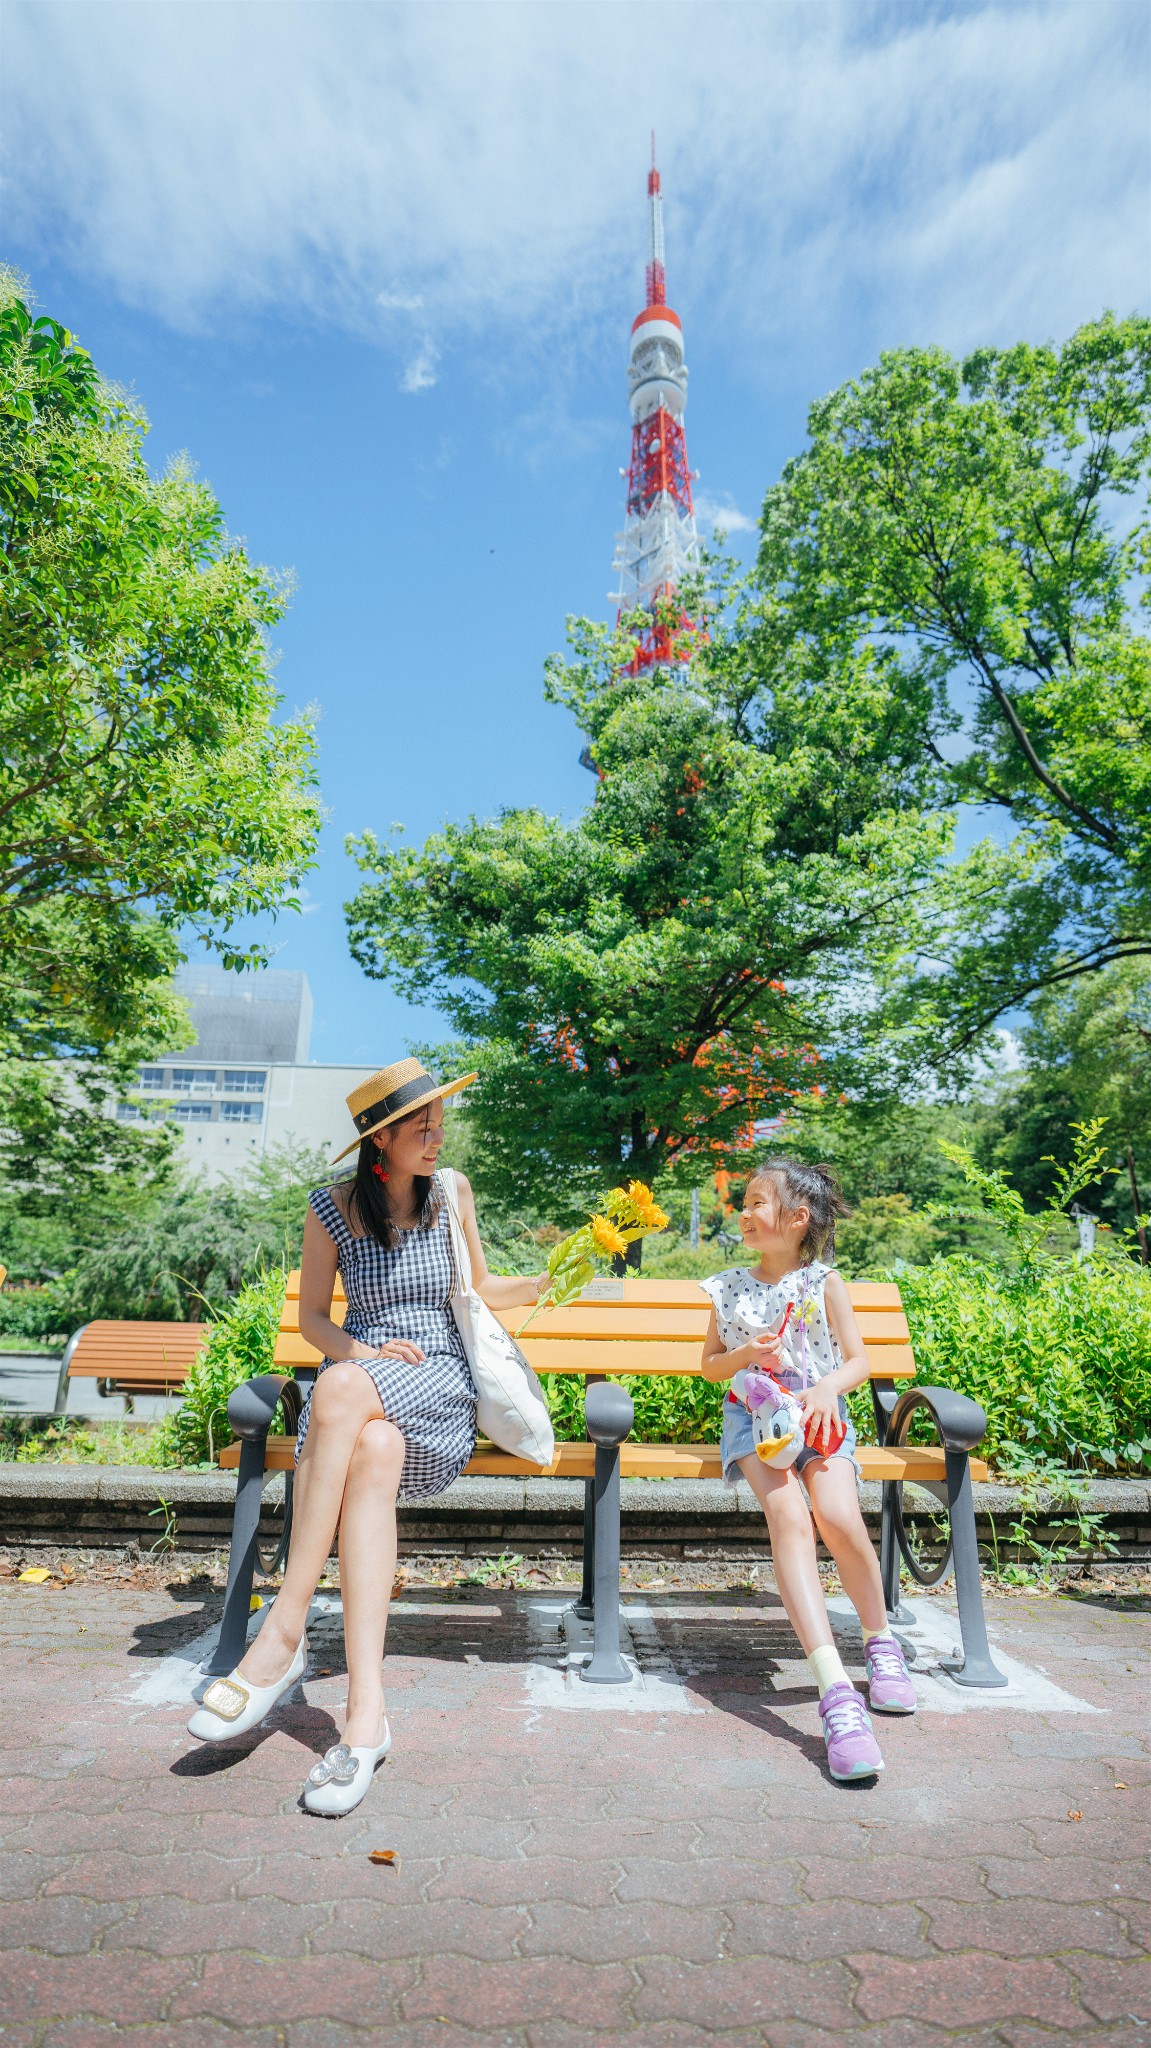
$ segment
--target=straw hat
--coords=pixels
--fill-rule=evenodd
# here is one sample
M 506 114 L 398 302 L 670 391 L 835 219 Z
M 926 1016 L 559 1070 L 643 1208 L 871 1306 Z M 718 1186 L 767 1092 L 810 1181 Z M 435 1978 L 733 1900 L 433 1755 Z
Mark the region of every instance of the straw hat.
M 395 1063 L 377 1072 L 355 1088 L 345 1099 L 358 1133 L 356 1139 L 337 1155 L 334 1165 L 357 1149 L 363 1139 L 428 1103 L 454 1095 L 477 1078 L 475 1071 L 444 1085 L 439 1085 L 418 1060 L 409 1058 Z

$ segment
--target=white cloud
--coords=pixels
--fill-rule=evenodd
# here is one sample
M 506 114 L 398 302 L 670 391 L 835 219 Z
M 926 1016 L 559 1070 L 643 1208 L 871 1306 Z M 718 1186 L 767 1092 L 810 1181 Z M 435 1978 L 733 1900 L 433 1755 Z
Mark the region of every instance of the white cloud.
M 694 508 L 698 524 L 713 531 L 719 529 L 732 536 L 742 533 L 754 533 L 757 529 L 758 520 L 735 507 L 729 500 L 704 492 L 696 492 L 694 496 Z
M 668 205 L 669 286 L 682 311 L 704 310 L 737 363 L 761 374 L 788 357 L 809 367 L 814 384 L 846 329 L 863 358 L 902 338 L 950 344 L 1061 333 L 1108 302 L 1123 311 L 1146 296 L 1148 15 L 1128 0 L 958 0 L 956 5 L 891 6 L 890 0 L 683 0 L 661 7 L 629 0 L 499 0 L 393 4 L 391 0 L 226 0 L 8 0 L 5 13 L 6 230 L 25 262 L 54 249 L 126 300 L 193 329 L 251 308 L 294 309 L 377 336 L 397 354 L 404 389 L 423 390 L 454 347 L 495 328 L 508 346 L 600 349 L 636 299 L 641 275 L 645 130 L 657 115 Z

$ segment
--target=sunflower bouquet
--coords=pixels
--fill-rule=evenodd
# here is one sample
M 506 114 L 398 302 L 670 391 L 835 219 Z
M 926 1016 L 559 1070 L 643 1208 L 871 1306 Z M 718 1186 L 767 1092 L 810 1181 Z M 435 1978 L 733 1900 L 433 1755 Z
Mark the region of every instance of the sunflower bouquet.
M 614 1188 L 586 1223 L 556 1244 L 547 1259 L 548 1284 L 517 1336 L 543 1307 L 560 1307 L 574 1300 L 595 1276 L 598 1263 L 607 1258 L 623 1258 L 629 1244 L 666 1229 L 670 1219 L 655 1201 L 650 1189 L 640 1181 L 630 1181 L 627 1186 Z

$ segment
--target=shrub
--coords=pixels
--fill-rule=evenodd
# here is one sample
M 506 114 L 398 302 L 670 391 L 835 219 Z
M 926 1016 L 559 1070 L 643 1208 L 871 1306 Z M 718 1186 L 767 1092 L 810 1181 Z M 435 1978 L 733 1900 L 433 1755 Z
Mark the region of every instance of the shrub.
M 1010 1462 L 1010 1446 L 1030 1448 L 1043 1457 L 1074 1465 L 1110 1469 L 1151 1465 L 1151 1275 L 1129 1263 L 1096 1258 L 1024 1271 L 954 1253 L 923 1267 L 896 1273 L 909 1323 L 919 1379 L 969 1394 L 989 1416 L 983 1452 L 994 1462 Z
M 182 1406 L 159 1427 L 158 1444 L 163 1463 L 183 1465 L 213 1462 L 220 1449 L 233 1439 L 226 1415 L 228 1396 L 243 1380 L 271 1370 L 285 1293 L 286 1277 L 284 1268 L 275 1266 L 245 1285 L 211 1325 L 206 1344 L 189 1373 Z

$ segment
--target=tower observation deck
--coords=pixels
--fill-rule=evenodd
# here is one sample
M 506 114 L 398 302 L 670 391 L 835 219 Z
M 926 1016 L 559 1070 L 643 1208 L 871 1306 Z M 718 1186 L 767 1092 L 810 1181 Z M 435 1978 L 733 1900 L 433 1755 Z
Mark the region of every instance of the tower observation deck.
M 646 305 L 633 322 L 628 369 L 629 403 L 633 425 L 630 467 L 625 472 L 627 491 L 625 526 L 617 536 L 613 567 L 620 581 L 612 596 L 621 613 L 641 607 L 651 614 L 651 624 L 642 635 L 631 665 L 632 672 L 660 667 L 683 668 L 693 622 L 674 602 L 679 585 L 700 560 L 691 486 L 697 474 L 689 469 L 684 426 L 688 373 L 685 363 L 682 322 L 666 300 L 661 184 L 653 136 L 648 188 L 651 253 L 646 272 Z

